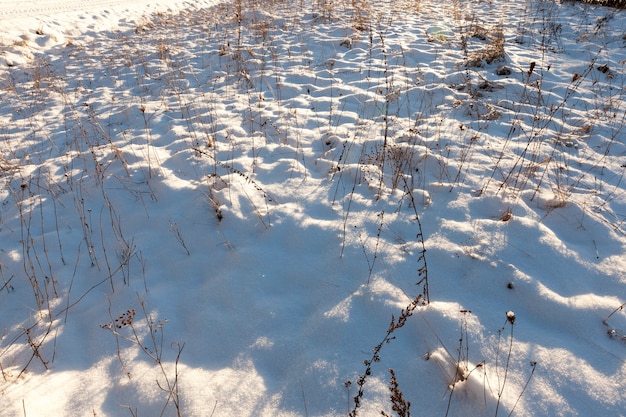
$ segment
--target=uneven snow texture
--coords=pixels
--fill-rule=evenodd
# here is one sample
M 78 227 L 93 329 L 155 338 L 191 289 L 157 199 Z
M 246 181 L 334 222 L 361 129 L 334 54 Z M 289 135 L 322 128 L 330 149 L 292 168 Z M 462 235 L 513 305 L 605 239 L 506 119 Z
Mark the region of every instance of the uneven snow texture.
M 11 27 L 0 42 L 0 362 L 0 415 L 335 416 L 392 414 L 388 369 L 392 367 L 413 415 L 444 416 L 619 416 L 626 410 L 626 314 L 620 307 L 626 300 L 625 87 L 626 17 L 622 11 L 579 3 L 543 1 L 455 1 L 445 8 L 435 1 L 242 1 L 224 3 L 178 2 L 176 7 L 149 6 L 142 18 L 132 1 L 104 3 L 87 15 L 78 1 L 39 2 L 42 19 L 0 1 L 0 17 Z M 359 407 L 354 409 L 359 378 L 394 318 L 426 289 L 431 303 L 419 307 L 371 365 Z

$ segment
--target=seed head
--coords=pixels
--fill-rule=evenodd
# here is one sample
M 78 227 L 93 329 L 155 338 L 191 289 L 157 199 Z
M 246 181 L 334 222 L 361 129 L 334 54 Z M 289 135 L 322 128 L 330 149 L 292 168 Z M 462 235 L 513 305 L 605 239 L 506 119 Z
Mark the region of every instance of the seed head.
M 511 323 L 513 325 L 516 319 L 516 316 L 514 312 L 509 310 L 506 314 L 507 318 L 507 321 Z

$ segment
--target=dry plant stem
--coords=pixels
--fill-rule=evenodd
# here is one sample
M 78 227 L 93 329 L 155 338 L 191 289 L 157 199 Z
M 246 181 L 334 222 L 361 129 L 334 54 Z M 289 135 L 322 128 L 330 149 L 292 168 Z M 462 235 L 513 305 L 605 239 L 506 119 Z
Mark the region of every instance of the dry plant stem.
M 610 313 L 602 322 L 604 324 L 608 326 L 608 321 L 613 315 L 619 311 L 623 310 L 626 305 L 626 302 L 622 304 Z
M 381 361 L 380 353 L 384 345 L 390 343 L 395 337 L 395 332 L 406 324 L 408 320 L 419 306 L 423 306 L 429 304 L 428 279 L 428 271 L 426 262 L 424 242 L 421 222 L 414 204 L 412 205 L 416 216 L 416 221 L 418 225 L 418 231 L 417 238 L 423 247 L 417 262 L 422 265 L 418 269 L 418 281 L 415 285 L 423 285 L 422 293 L 418 294 L 410 303 L 407 307 L 402 310 L 398 318 L 393 315 L 385 335 L 380 343 L 373 348 L 373 352 L 371 357 L 364 361 L 365 369 L 364 373 L 359 376 L 357 383 L 358 388 L 357 393 L 354 398 L 354 406 L 349 413 L 349 417 L 356 417 L 364 396 L 364 386 L 368 377 L 371 375 L 373 363 Z M 409 191 L 410 196 L 413 203 L 414 203 L 413 194 Z M 346 387 L 351 386 L 347 382 Z
M 380 220 L 379 226 L 378 226 L 375 246 L 373 256 L 371 262 L 367 253 L 367 249 L 365 245 L 365 242 L 362 238 L 362 244 L 363 250 L 368 266 L 369 271 L 368 276 L 367 284 L 370 284 L 373 271 L 378 255 L 378 249 L 380 241 L 380 235 L 383 227 L 384 221 L 384 209 L 376 215 Z M 344 234 L 345 232 L 345 223 L 344 225 Z
M 189 257 L 190 253 L 190 252 L 182 236 L 179 225 L 178 223 L 174 222 L 170 219 L 169 221 L 170 225 L 170 230 L 174 235 L 176 239 L 181 245 L 186 252 L 186 253 Z
M 403 174 L 402 178 L 404 182 L 406 192 L 409 196 L 412 208 L 415 216 L 414 220 L 415 220 L 418 228 L 418 232 L 416 235 L 421 247 L 417 261 L 418 265 L 417 275 L 419 280 L 416 285 L 423 285 L 422 295 L 426 305 L 430 304 L 428 272 L 427 261 L 425 254 L 426 250 L 422 225 L 419 215 L 417 211 L 417 207 L 412 188 L 410 188 L 405 176 Z
M 180 357 L 184 348 L 184 343 L 181 345 L 176 342 L 177 352 L 174 368 L 174 379 L 170 382 L 164 369 L 162 363 L 159 363 L 161 370 L 166 381 L 166 385 L 164 388 L 158 380 L 157 384 L 160 389 L 168 394 L 168 401 L 165 403 L 161 413 L 161 417 L 165 414 L 168 403 L 171 400 L 175 407 L 177 413 L 177 417 L 182 417 L 182 411 L 180 406 L 179 389 L 179 372 L 178 368 L 180 360 Z
M 512 351 L 513 341 L 514 320 L 507 320 L 508 324 L 510 324 L 511 330 L 509 340 L 509 346 L 505 365 L 505 369 L 503 379 L 501 384 L 499 381 L 499 388 L 498 388 L 496 408 L 495 412 L 494 417 L 497 417 L 499 409 L 501 403 L 501 399 L 506 385 L 509 368 Z M 497 367 L 497 360 L 496 365 Z
M 526 381 L 526 382 L 514 404 L 508 416 L 509 417 L 513 415 L 515 409 L 521 398 L 525 392 L 529 384 L 530 383 L 536 369 L 537 363 L 538 362 L 533 361 L 531 362 L 531 366 L 532 368 L 531 373 Z
M 305 417 L 308 417 L 308 408 L 305 394 L 303 385 L 301 381 L 299 381 L 300 383 L 301 392 L 303 404 L 305 415 Z
M 350 382 L 352 381 L 347 381 L 344 383 L 345 389 L 346 387 L 347 401 L 347 408 L 346 415 L 349 415 L 350 413 L 351 399 L 350 388 L 352 383 Z
M 128 410 L 132 417 L 138 417 L 137 409 L 133 410 L 131 406 L 127 405 L 120 405 L 120 407 L 125 408 Z
M 343 228 L 342 233 L 342 245 L 340 253 L 339 258 L 343 258 L 346 243 L 347 233 L 347 225 L 350 212 L 357 183 L 356 177 L 352 185 L 352 188 L 349 195 L 347 206 L 344 216 Z
M 0 262 L 0 275 L 2 278 L 3 284 L 1 288 L 0 286 L 0 292 L 4 289 L 6 289 L 8 293 L 14 291 L 14 287 L 11 284 L 12 279 L 16 276 L 14 275 L 13 275 L 7 279 L 4 274 L 4 272 L 2 268 L 2 264 Z
M 381 154 L 381 168 L 379 180 L 379 191 L 376 199 L 382 198 L 384 183 L 384 175 L 388 145 L 389 125 L 389 108 L 391 96 L 393 93 L 393 85 L 389 75 L 389 67 L 387 54 L 383 34 L 381 31 L 379 35 L 380 40 L 384 66 L 385 88 L 385 105 L 383 136 L 383 148 Z
M 82 241 L 78 244 L 76 260 L 73 271 L 68 288 L 67 292 L 67 296 L 66 307 L 64 310 L 65 315 L 64 319 L 64 323 L 67 323 L 67 319 L 70 306 L 71 293 L 79 264 L 80 258 L 80 249 L 82 245 Z
M 134 319 L 137 312 L 133 309 L 129 309 L 116 319 L 113 317 L 111 322 L 100 326 L 101 328 L 106 329 L 115 335 L 117 342 L 119 337 L 140 348 L 143 353 L 152 361 L 157 365 L 165 383 L 164 384 L 157 379 L 156 383 L 160 390 L 167 394 L 167 398 L 159 416 L 165 415 L 170 403 L 174 405 L 177 417 L 183 416 L 180 403 L 179 384 L 179 367 L 180 359 L 185 343 L 181 344 L 174 342 L 171 346 L 176 346 L 177 354 L 174 363 L 173 378 L 165 367 L 162 359 L 164 338 L 163 331 L 163 323 L 159 322 L 155 323 L 147 312 L 144 301 L 137 295 L 137 299 L 141 307 L 145 320 L 147 329 L 146 333 L 149 334 L 148 345 L 143 341 L 135 324 Z M 130 373 L 128 371 L 120 356 L 119 343 L 118 345 L 118 357 L 126 375 L 130 377 Z M 129 328 L 130 335 L 123 335 L 120 331 L 125 328 Z
M 39 325 L 39 322 L 35 323 L 35 324 L 28 328 L 23 328 L 23 332 L 18 337 L 22 335 L 26 335 L 27 341 L 30 347 L 33 352 L 30 358 L 23 368 L 20 372 L 17 378 L 18 379 L 25 373 L 33 359 L 37 358 L 42 364 L 46 370 L 49 370 L 48 363 L 42 356 L 40 349 L 51 331 L 52 325 L 52 321 L 50 321 L 44 334 L 37 340 L 32 338 L 31 331 Z
M 112 331 L 115 337 L 117 350 L 116 348 L 117 356 L 118 360 L 124 373 L 130 380 L 131 374 L 123 360 L 121 354 L 121 350 L 119 340 L 119 335 L 117 331 Z M 111 310 L 111 301 L 109 297 L 106 297 L 108 304 L 108 310 L 111 321 L 111 323 L 115 323 L 115 319 L 113 316 Z
M 445 417 L 449 415 L 453 395 L 458 381 L 466 381 L 468 375 L 467 375 L 469 359 L 469 347 L 467 329 L 467 315 L 472 313 L 471 311 L 463 309 L 465 310 L 461 310 L 463 317 L 461 324 L 461 328 L 459 340 L 459 346 L 457 350 L 457 358 L 455 359 L 456 369 L 449 386 L 451 387 L 449 394 Z
M 83 232 L 83 240 L 87 247 L 91 262 L 91 267 L 97 267 L 98 271 L 100 268 L 95 252 L 95 245 L 93 242 L 92 228 L 89 221 L 88 221 L 86 213 L 91 214 L 91 208 L 85 209 L 85 199 L 82 197 L 83 187 L 81 178 L 79 186 L 76 191 L 74 199 L 75 206 L 78 212 Z
M 82 294 L 77 300 L 70 304 L 68 296 L 68 301 L 65 308 L 55 314 L 58 318 L 61 314 L 65 314 L 67 320 L 67 312 L 72 308 L 81 302 L 83 298 L 87 296 L 89 293 L 103 284 L 108 281 L 110 281 L 112 276 L 108 275 L 97 283 L 93 285 Z M 121 271 L 125 264 L 121 264 L 116 270 L 112 271 L 112 275 L 114 275 Z M 77 264 L 78 266 L 78 259 Z
M 54 197 L 51 199 L 53 206 L 55 225 L 57 240 L 59 248 L 59 252 L 61 261 L 63 265 L 66 265 L 66 262 L 64 258 L 63 251 L 63 245 L 62 245 L 60 233 L 58 219 L 59 217 L 57 211 L 56 196 L 52 196 Z
M 108 272 L 109 273 L 110 283 L 112 293 L 116 292 L 114 286 L 113 281 L 113 276 L 110 264 L 107 253 L 106 247 L 103 230 L 102 219 L 102 211 L 104 208 L 103 206 L 100 211 L 100 229 L 101 243 L 104 257 Z
M 108 209 L 111 223 L 111 229 L 114 233 L 117 242 L 120 248 L 120 252 L 116 252 L 120 263 L 120 268 L 117 270 L 122 272 L 124 284 L 129 285 L 130 281 L 130 262 L 132 257 L 136 255 L 136 247 L 133 238 L 129 241 L 125 238 L 121 221 L 121 216 L 118 215 L 106 193 L 102 190 L 102 196 Z M 101 227 L 101 236 L 104 235 L 102 228 L 102 212 L 104 209 L 104 205 L 101 209 L 100 217 Z M 104 241 L 102 242 L 103 252 L 106 253 Z M 109 269 L 109 274 L 112 279 L 114 273 Z M 112 280 L 110 284 L 113 286 Z
M 47 242 L 45 238 L 45 226 L 44 218 L 45 218 L 43 209 L 44 205 L 43 192 L 39 192 L 38 195 L 39 202 L 41 230 L 42 242 L 42 246 L 47 266 L 47 276 L 43 277 L 45 278 L 44 283 L 46 292 L 46 296 L 49 297 L 47 285 L 49 281 L 51 283 L 55 298 L 59 296 L 56 287 L 56 279 L 54 278 L 54 274 L 51 262 L 48 253 Z M 39 267 L 43 272 L 43 268 L 40 263 Z M 51 194 L 53 193 L 49 190 L 45 189 Z M 54 196 L 52 196 L 52 200 L 54 200 Z M 58 233 L 58 227 L 57 230 Z M 49 302 L 48 305 L 49 308 Z
M 381 358 L 380 353 L 384 345 L 388 344 L 395 339 L 394 332 L 404 326 L 409 318 L 410 318 L 418 306 L 424 305 L 422 294 L 419 294 L 406 308 L 402 310 L 400 315 L 397 320 L 393 314 L 388 328 L 386 334 L 380 343 L 374 347 L 371 358 L 364 361 L 365 369 L 364 373 L 360 375 L 357 381 L 358 390 L 356 396 L 353 398 L 354 402 L 354 408 L 349 412 L 349 417 L 356 417 L 365 393 L 364 386 L 368 378 L 372 372 L 372 365 L 377 362 L 380 362 Z
M 399 385 L 394 371 L 391 367 L 389 370 L 391 377 L 389 384 L 390 395 L 390 399 L 392 403 L 392 410 L 396 413 L 398 417 L 411 417 L 410 409 L 411 403 L 410 401 L 406 401 L 401 390 L 400 391 Z M 383 411 L 380 413 L 385 417 L 392 417 Z
M 21 191 L 12 193 L 18 209 L 20 218 L 20 233 L 22 245 L 22 249 L 23 269 L 29 280 L 35 299 L 38 311 L 42 311 L 44 299 L 43 293 L 40 287 L 39 281 L 35 272 L 30 253 L 31 249 L 30 242 L 32 241 L 31 236 L 30 227 L 32 219 L 32 211 L 31 207 L 27 206 L 25 202 L 31 198 L 30 193 L 27 195 L 28 184 L 23 179 L 20 187 Z
M 171 381 L 162 361 L 163 331 L 160 322 L 157 328 L 146 311 L 145 304 L 137 295 L 139 301 L 145 318 L 150 336 L 150 340 L 152 345 L 152 352 L 142 344 L 135 329 L 131 322 L 131 327 L 135 340 L 145 353 L 158 364 L 161 372 L 167 385 L 163 386 L 157 381 L 158 387 L 169 395 L 161 413 L 161 417 L 165 412 L 168 404 L 171 400 L 175 407 L 178 417 L 182 416 L 179 399 L 179 386 L 178 382 L 179 374 L 178 367 L 181 355 L 185 344 L 181 344 L 175 343 L 177 347 L 177 353 L 174 366 L 174 377 Z M 157 342 L 156 333 L 160 335 L 159 339 Z
M 244 179 L 248 183 L 252 185 L 256 190 L 262 194 L 265 204 L 265 208 L 266 212 L 265 215 L 260 211 L 254 203 L 245 189 L 243 189 L 251 204 L 254 208 L 257 216 L 263 225 L 268 229 L 271 225 L 269 204 L 278 204 L 277 200 L 263 189 L 260 185 L 247 174 L 229 164 L 220 161 L 212 154 L 198 147 L 191 148 L 199 155 L 207 156 L 209 158 L 214 161 L 216 166 L 226 170 L 229 174 L 234 174 Z M 267 216 L 267 222 L 263 219 Z

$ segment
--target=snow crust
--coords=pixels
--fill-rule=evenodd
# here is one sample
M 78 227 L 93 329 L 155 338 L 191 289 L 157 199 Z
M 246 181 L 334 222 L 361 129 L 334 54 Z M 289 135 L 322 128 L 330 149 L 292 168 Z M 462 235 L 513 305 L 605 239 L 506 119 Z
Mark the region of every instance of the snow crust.
M 459 1 L 446 8 L 433 1 L 310 2 L 306 1 L 64 1 L 0 2 L 0 179 L 0 416 L 35 415 L 184 416 L 321 416 L 393 414 L 389 388 L 391 367 L 413 415 L 620 416 L 626 408 L 626 313 L 626 185 L 625 82 L 626 40 L 624 11 L 572 2 Z M 354 399 L 374 349 L 409 305 L 417 308 L 371 364 L 357 409 Z

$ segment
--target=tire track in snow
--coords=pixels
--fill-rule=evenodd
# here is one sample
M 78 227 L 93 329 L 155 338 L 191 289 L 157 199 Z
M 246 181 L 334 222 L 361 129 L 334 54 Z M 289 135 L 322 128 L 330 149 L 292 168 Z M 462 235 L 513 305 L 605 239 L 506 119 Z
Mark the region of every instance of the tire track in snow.
M 110 7 L 129 6 L 138 6 L 142 4 L 148 5 L 149 2 L 145 0 L 129 0 L 125 1 L 115 0 L 75 0 L 63 1 L 59 0 L 41 1 L 31 1 L 26 2 L 8 1 L 0 1 L 0 20 L 6 20 L 18 18 L 36 17 L 53 15 L 62 13 L 81 12 L 87 11 L 100 12 Z

